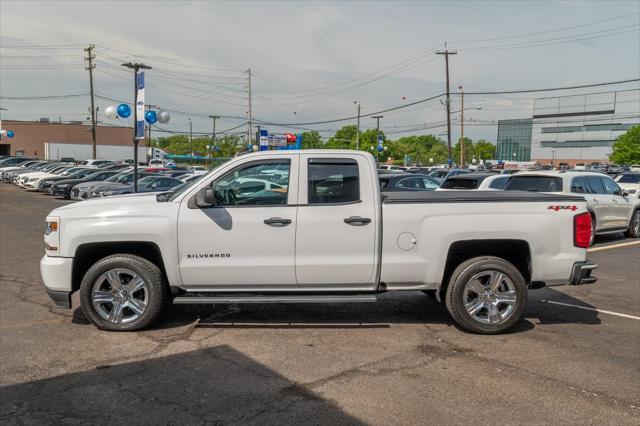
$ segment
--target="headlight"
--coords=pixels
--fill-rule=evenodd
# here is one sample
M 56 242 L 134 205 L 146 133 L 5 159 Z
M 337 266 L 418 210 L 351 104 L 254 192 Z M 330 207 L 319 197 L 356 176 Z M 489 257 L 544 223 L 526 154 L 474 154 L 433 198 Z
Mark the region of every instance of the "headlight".
M 57 186 L 56 184 L 57 188 L 65 188 L 69 186 L 69 184 L 58 184 Z
M 60 218 L 56 217 L 46 217 L 46 229 L 45 233 L 44 240 L 46 247 L 46 251 L 47 255 L 59 255 L 59 248 L 60 234 L 59 230 Z
M 113 191 L 105 191 L 100 193 L 100 196 L 108 196 L 113 195 Z

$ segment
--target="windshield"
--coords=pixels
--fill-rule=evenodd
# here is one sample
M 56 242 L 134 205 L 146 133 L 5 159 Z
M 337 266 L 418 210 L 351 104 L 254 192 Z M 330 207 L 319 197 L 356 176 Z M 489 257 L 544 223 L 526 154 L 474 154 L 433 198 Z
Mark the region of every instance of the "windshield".
M 640 183 L 640 173 L 636 174 L 624 174 L 617 179 L 618 184 L 619 183 Z
M 519 190 L 537 192 L 561 192 L 563 188 L 561 177 L 547 176 L 513 175 L 505 187 L 505 190 Z
M 173 188 L 168 192 L 163 193 L 158 195 L 157 200 L 160 201 L 172 201 L 184 192 L 202 179 L 207 177 L 213 170 L 212 170 L 207 173 L 200 176 L 196 179 L 191 180 L 181 185 L 179 185 Z

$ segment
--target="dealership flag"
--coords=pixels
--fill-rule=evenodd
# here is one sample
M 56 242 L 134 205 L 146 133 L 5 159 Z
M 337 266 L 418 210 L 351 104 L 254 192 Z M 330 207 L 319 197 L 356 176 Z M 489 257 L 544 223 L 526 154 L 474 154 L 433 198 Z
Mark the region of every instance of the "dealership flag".
M 145 117 L 144 94 L 144 72 L 138 72 L 136 75 L 136 113 L 137 117 L 136 126 L 135 139 L 144 139 Z

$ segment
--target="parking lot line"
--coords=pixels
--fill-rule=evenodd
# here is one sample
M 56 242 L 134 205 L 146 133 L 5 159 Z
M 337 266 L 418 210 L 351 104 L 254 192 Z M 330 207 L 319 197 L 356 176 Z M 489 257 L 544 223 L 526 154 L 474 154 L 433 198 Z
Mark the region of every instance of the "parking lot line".
M 596 247 L 586 250 L 589 252 L 596 252 L 601 251 L 618 248 L 636 245 L 640 245 L 640 241 L 630 241 L 632 242 L 627 242 L 616 244 L 598 247 Z
M 640 317 L 626 314 L 620 313 L 588 307 L 560 302 L 542 299 L 540 303 L 547 303 L 552 304 L 569 307 L 572 307 L 585 310 L 594 311 L 601 313 L 618 316 L 631 319 L 640 320 Z

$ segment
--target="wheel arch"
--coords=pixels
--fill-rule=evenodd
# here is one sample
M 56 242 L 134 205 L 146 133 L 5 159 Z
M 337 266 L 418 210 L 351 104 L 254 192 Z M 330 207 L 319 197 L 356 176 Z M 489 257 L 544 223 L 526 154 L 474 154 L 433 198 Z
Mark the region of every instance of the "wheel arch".
M 444 271 L 441 284 L 442 289 L 447 287 L 452 274 L 456 267 L 467 260 L 475 257 L 488 256 L 493 256 L 501 258 L 515 266 L 523 276 L 527 284 L 531 283 L 531 250 L 527 241 L 515 239 L 478 239 L 476 240 L 465 240 L 453 242 L 449 247 L 447 254 Z
M 141 257 L 151 262 L 161 270 L 164 281 L 168 283 L 168 279 L 164 262 L 160 248 L 156 243 L 147 241 L 131 241 L 113 242 L 84 243 L 77 247 L 74 256 L 72 270 L 72 291 L 74 292 L 78 290 L 85 274 L 89 268 L 99 260 L 105 257 L 116 254 L 129 254 Z

